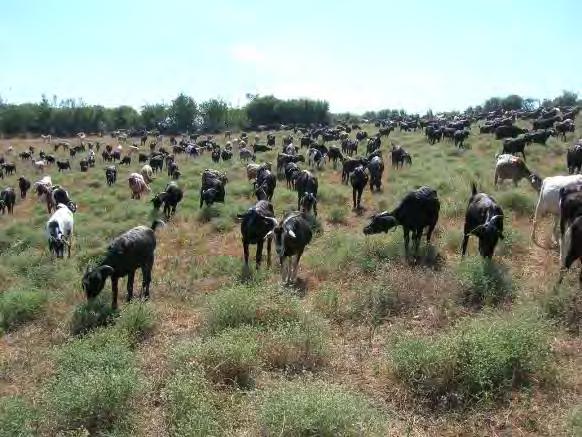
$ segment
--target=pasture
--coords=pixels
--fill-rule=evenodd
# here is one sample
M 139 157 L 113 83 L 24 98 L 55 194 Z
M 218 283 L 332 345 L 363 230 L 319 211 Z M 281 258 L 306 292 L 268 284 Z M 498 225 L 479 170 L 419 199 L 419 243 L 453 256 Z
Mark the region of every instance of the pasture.
M 66 189 L 78 205 L 71 259 L 54 259 L 48 252 L 44 229 L 48 214 L 32 190 L 25 201 L 18 199 L 13 215 L 0 216 L 0 401 L 0 435 L 29 435 L 172 435 L 574 435 L 582 431 L 582 343 L 579 334 L 582 306 L 578 294 L 578 265 L 571 270 L 560 288 L 554 288 L 559 274 L 558 251 L 546 251 L 530 243 L 530 232 L 537 194 L 525 179 L 516 187 L 507 180 L 501 188 L 494 188 L 495 157 L 502 143 L 473 125 L 463 151 L 447 140 L 430 146 L 422 132 L 393 132 L 381 141 L 385 165 L 382 192 L 364 191 L 362 212 L 351 210 L 351 187 L 341 183 L 341 164 L 335 170 L 329 162 L 314 172 L 319 179 L 318 216 L 313 239 L 300 262 L 297 287 L 281 287 L 279 266 L 273 249 L 273 266 L 254 273 L 249 280 L 242 276 L 242 245 L 236 216 L 255 204 L 255 195 L 236 150 L 232 161 L 212 163 L 209 151 L 197 158 L 177 155 L 185 197 L 173 218 L 158 232 L 150 301 L 125 303 L 125 279 L 121 281 L 119 314 L 107 310 L 111 302 L 109 281 L 97 301 L 88 306 L 80 282 L 86 267 L 100 258 L 111 239 L 136 225 L 150 225 L 155 217 L 150 199 L 170 181 L 163 170 L 151 184 L 152 192 L 140 200 L 132 200 L 126 176 L 142 167 L 135 154 L 131 166 L 118 166 L 117 183 L 108 188 L 101 156 L 87 174 L 79 171 L 79 156 L 71 160 L 73 170 L 59 173 L 54 165 L 44 172 Z M 404 258 L 402 231 L 363 236 L 371 214 L 392 209 L 407 192 L 424 184 L 436 189 L 442 205 L 431 247 L 421 243 L 422 258 L 418 265 L 409 265 Z M 490 264 L 479 257 L 475 238 L 470 239 L 468 257 L 460 258 L 464 217 L 472 181 L 498 201 L 505 213 L 505 234 Z M 527 167 L 542 177 L 567 173 L 566 149 L 582 135 L 582 117 L 577 117 L 577 130 L 564 141 L 552 136 L 545 145 L 527 145 Z M 13 145 L 17 173 L 0 180 L 1 187 L 16 186 L 20 174 L 34 182 L 43 176 L 16 155 L 30 146 L 50 152 L 53 148 L 38 139 L 0 140 L 0 154 Z M 227 173 L 226 203 L 199 208 L 200 176 L 207 167 Z M 273 201 L 277 218 L 297 208 L 297 195 L 279 178 Z M 389 151 L 391 142 L 403 145 L 412 157 L 412 165 L 396 170 L 390 166 Z M 276 132 L 276 151 L 257 153 L 257 162 L 275 162 L 285 132 Z M 541 225 L 542 239 L 549 239 L 551 223 L 545 219 Z M 89 138 L 116 146 L 115 138 Z M 370 135 L 378 129 L 368 123 L 362 126 Z M 519 126 L 531 127 L 531 121 L 518 121 Z

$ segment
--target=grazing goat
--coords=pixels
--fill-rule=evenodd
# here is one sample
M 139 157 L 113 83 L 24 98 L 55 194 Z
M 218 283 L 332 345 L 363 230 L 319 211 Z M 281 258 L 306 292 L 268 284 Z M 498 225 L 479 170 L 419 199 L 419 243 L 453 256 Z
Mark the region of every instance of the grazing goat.
M 159 225 L 163 225 L 163 221 L 155 220 L 151 227 L 139 226 L 128 231 L 114 239 L 108 247 L 104 259 L 93 269 L 88 267 L 82 279 L 82 286 L 88 300 L 93 299 L 103 290 L 107 278 L 111 277 L 112 291 L 112 308 L 117 309 L 118 281 L 121 277 L 128 276 L 127 283 L 127 302 L 133 298 L 133 286 L 136 269 L 140 268 L 142 272 L 143 284 L 143 296 L 149 299 L 152 269 L 154 262 L 154 254 L 156 246 L 156 240 L 155 231 Z
M 247 161 L 251 160 L 254 162 L 256 160 L 256 156 L 252 151 L 248 149 L 243 147 L 244 148 L 240 148 L 239 153 L 239 157 L 240 161 L 249 162 Z
M 462 245 L 462 257 L 466 254 L 467 245 L 470 236 L 475 235 L 479 241 L 479 252 L 482 257 L 488 258 L 492 258 L 494 251 L 499 239 L 503 239 L 503 212 L 501 208 L 492 197 L 484 193 L 478 193 L 474 182 L 472 185 L 472 193 L 468 205 L 465 218 L 464 231 L 464 235 Z
M 144 179 L 148 184 L 152 182 L 154 180 L 152 167 L 150 165 L 146 164 L 147 165 L 144 165 L 140 171 L 140 173 Z
M 412 159 L 410 155 L 406 152 L 402 146 L 393 144 L 391 151 L 391 158 L 392 166 L 398 169 L 399 167 L 403 168 L 404 164 L 407 163 L 412 166 Z
M 371 221 L 363 230 L 365 235 L 376 234 L 382 232 L 387 232 L 391 229 L 400 225 L 403 227 L 405 251 L 407 258 L 409 254 L 409 235 L 411 230 L 415 253 L 418 254 L 419 245 L 424 228 L 428 228 L 427 233 L 427 243 L 430 243 L 431 236 L 439 217 L 440 205 L 436 190 L 426 186 L 420 188 L 405 195 L 399 205 L 391 212 L 386 211 L 372 216 Z
M 342 182 L 347 184 L 349 180 L 349 176 L 357 167 L 362 166 L 367 166 L 368 162 L 366 158 L 348 158 L 343 161 L 342 166 Z
M 225 174 L 215 170 L 207 169 L 202 174 L 202 182 L 200 190 L 200 209 L 205 202 L 207 206 L 211 206 L 215 202 L 224 203 L 225 193 L 224 185 L 228 182 Z
M 529 170 L 522 158 L 507 154 L 502 154 L 497 156 L 494 180 L 494 184 L 496 187 L 506 179 L 511 179 L 516 187 L 520 179 L 527 179 L 535 190 L 539 191 L 541 184 L 541 178 Z
M 138 173 L 131 173 L 128 179 L 128 183 L 132 194 L 131 199 L 140 199 L 143 193 L 151 191 L 150 187 L 145 181 L 142 175 Z
M 65 204 L 58 203 L 55 211 L 46 223 L 46 230 L 48 241 L 49 251 L 54 254 L 57 258 L 63 258 L 65 246 L 67 247 L 68 255 L 70 259 L 74 222 L 73 212 Z
M 106 182 L 109 187 L 115 183 L 116 183 L 117 175 L 117 170 L 116 166 L 107 166 L 105 170 Z
M 525 135 L 521 135 L 517 138 L 507 138 L 503 140 L 502 154 L 512 154 L 512 155 L 516 154 L 521 153 L 525 162 L 526 158 L 525 151 L 525 146 L 529 143 L 529 139 Z
M 567 165 L 569 174 L 579 173 L 581 169 L 582 165 L 582 144 L 577 143 L 568 148 L 567 155 Z
M 153 206 L 156 211 L 160 208 L 163 203 L 163 211 L 167 219 L 172 215 L 175 215 L 178 203 L 182 200 L 183 196 L 183 192 L 181 188 L 174 182 L 170 182 L 166 187 L 164 191 L 155 195 L 152 201 Z
M 359 166 L 350 174 L 350 183 L 352 187 L 353 205 L 353 210 L 361 209 L 361 199 L 364 189 L 368 182 L 369 178 L 363 166 Z
M 380 191 L 382 184 L 382 177 L 384 169 L 384 164 L 381 156 L 375 156 L 370 158 L 367 167 L 368 171 L 370 175 L 370 191 L 373 191 L 375 186 L 378 191 Z
M 273 229 L 276 252 L 279 257 L 281 268 L 282 280 L 284 284 L 294 283 L 297 279 L 298 267 L 300 259 L 306 247 L 310 242 L 312 238 L 312 231 L 310 225 L 302 213 L 291 213 L 286 215 L 281 223 Z M 292 257 L 295 257 L 294 267 L 292 265 Z
M 531 238 L 534 244 L 545 249 L 550 249 L 550 247 L 540 245 L 536 237 L 537 225 L 540 218 L 547 214 L 553 216 L 554 223 L 553 228 L 553 239 L 555 244 L 558 240 L 558 226 L 560 214 L 560 190 L 574 185 L 582 184 L 582 175 L 570 175 L 568 176 L 556 176 L 544 178 L 541 186 L 534 216 Z
M 259 164 L 251 163 L 246 166 L 247 177 L 249 181 L 255 179 L 259 170 L 259 169 L 264 168 L 271 170 L 271 163 L 265 163 Z
M 248 209 L 244 214 L 236 214 L 241 221 L 241 232 L 243 248 L 244 264 L 248 271 L 249 245 L 253 244 L 257 244 L 256 255 L 256 268 L 259 269 L 262 259 L 262 253 L 264 241 L 267 240 L 267 266 L 271 265 L 271 245 L 273 230 L 278 224 L 277 220 L 274 217 L 274 211 L 271 203 L 264 200 L 259 200 L 253 207 Z
M 323 165 L 325 157 L 324 153 L 320 150 L 316 148 L 310 148 L 308 152 L 308 162 L 311 167 L 317 166 L 317 168 L 319 168 Z
M 9 187 L 1 191 L 0 192 L 0 208 L 3 215 L 5 208 L 9 214 L 13 214 L 14 206 L 16 202 L 16 195 L 14 189 Z
M 59 172 L 66 170 L 71 170 L 70 162 L 68 159 L 65 161 L 56 161 L 57 167 Z

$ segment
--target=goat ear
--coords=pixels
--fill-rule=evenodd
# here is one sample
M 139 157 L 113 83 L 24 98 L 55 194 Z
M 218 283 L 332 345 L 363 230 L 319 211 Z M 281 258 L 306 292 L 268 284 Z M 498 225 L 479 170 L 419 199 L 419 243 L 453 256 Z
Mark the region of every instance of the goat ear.
M 102 273 L 103 273 L 105 277 L 110 276 L 114 273 L 114 268 L 108 265 L 104 265 L 98 268 L 98 270 Z

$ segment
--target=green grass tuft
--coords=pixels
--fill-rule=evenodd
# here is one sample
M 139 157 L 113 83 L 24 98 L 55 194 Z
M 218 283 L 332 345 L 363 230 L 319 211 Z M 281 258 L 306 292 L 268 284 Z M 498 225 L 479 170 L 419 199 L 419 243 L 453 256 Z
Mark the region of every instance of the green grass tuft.
M 0 328 L 5 331 L 13 329 L 20 325 L 37 318 L 42 312 L 47 300 L 46 294 L 38 291 L 10 290 L 0 294 Z
M 21 398 L 14 396 L 0 398 L 0 437 L 25 437 L 37 435 L 36 428 L 36 424 L 38 420 L 38 413 Z
M 73 336 L 83 335 L 100 327 L 107 326 L 113 322 L 117 312 L 112 309 L 110 305 L 106 303 L 103 299 L 97 298 L 80 304 L 75 309 L 69 323 L 69 330 Z
M 494 261 L 492 261 L 478 257 L 466 258 L 460 265 L 457 272 L 462 288 L 462 297 L 464 304 L 472 306 L 495 305 L 513 297 L 514 289 L 513 283 L 509 274 L 505 268 Z

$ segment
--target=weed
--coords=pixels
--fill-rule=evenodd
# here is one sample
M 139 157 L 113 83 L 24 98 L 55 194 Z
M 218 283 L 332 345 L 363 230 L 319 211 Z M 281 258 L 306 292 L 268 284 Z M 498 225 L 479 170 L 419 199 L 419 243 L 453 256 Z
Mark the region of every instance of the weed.
M 38 317 L 41 313 L 47 300 L 46 294 L 36 291 L 26 291 L 14 289 L 0 294 L 0 328 L 3 330 L 10 330 L 24 323 L 32 320 Z

